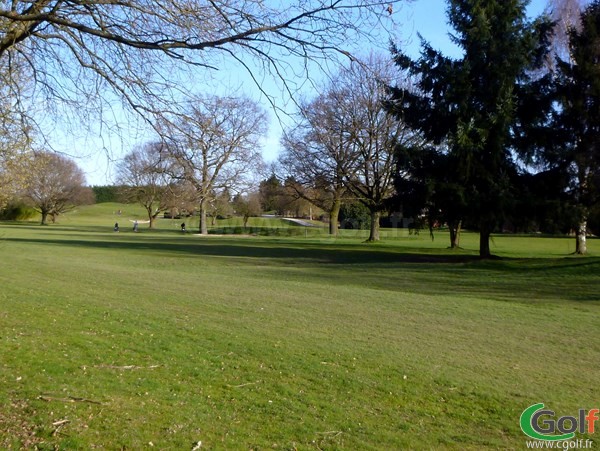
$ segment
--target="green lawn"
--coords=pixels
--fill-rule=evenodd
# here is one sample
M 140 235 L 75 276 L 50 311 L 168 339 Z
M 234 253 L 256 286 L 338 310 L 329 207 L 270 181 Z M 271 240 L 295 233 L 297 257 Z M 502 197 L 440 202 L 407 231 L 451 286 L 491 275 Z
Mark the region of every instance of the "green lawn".
M 104 204 L 79 209 L 46 228 L 33 223 L 0 223 L 0 247 L 4 256 L 0 278 L 0 448 L 77 449 L 191 449 L 201 441 L 203 449 L 524 449 L 526 439 L 517 424 L 522 410 L 539 401 L 562 416 L 597 407 L 600 366 L 600 242 L 591 238 L 589 257 L 572 257 L 574 239 L 495 236 L 491 248 L 501 259 L 487 261 L 477 260 L 477 235 L 464 234 L 461 252 L 447 250 L 447 236 L 410 235 L 405 231 L 386 231 L 383 243 L 364 244 L 362 232 L 346 231 L 341 239 L 328 239 L 324 229 L 306 229 L 276 220 L 255 219 L 247 236 L 226 235 L 241 224 L 223 220 L 213 228 L 224 236 L 203 237 L 178 231 L 181 220 L 160 220 L 156 231 L 131 232 L 130 219 L 144 219 L 138 207 Z M 121 233 L 111 232 L 116 219 L 121 223 Z

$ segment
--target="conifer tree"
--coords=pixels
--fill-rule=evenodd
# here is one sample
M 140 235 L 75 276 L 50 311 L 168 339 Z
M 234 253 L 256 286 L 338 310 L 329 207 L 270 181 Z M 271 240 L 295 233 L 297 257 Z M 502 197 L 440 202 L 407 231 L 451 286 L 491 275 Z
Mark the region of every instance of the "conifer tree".
M 463 50 L 462 58 L 455 59 L 445 56 L 423 40 L 420 56 L 415 62 L 399 49 L 394 50 L 396 63 L 415 77 L 416 83 L 414 90 L 393 88 L 389 111 L 401 118 L 410 126 L 420 130 L 426 138 L 435 144 L 445 143 L 456 164 L 456 182 L 462 186 L 466 207 L 464 214 L 470 223 L 478 227 L 480 234 L 479 256 L 486 258 L 491 256 L 489 243 L 491 234 L 499 225 L 511 207 L 514 198 L 513 183 L 517 173 L 517 166 L 512 153 L 514 130 L 518 123 L 521 88 L 530 82 L 534 70 L 542 65 L 547 47 L 547 35 L 551 25 L 543 19 L 532 22 L 527 19 L 525 9 L 527 2 L 522 0 L 449 0 L 447 13 L 450 26 L 454 29 L 452 40 Z

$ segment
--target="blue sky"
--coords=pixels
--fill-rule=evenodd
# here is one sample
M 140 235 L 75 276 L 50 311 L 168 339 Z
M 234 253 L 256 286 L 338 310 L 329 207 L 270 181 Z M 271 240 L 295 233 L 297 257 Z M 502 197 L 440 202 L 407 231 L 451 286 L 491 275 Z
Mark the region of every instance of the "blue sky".
M 406 4 L 400 12 L 401 20 L 405 22 L 408 29 L 412 32 L 405 35 L 409 38 L 408 46 L 409 52 L 414 56 L 418 56 L 419 45 L 419 41 L 417 37 L 417 31 L 437 49 L 442 50 L 444 54 L 451 56 L 459 55 L 458 51 L 448 38 L 449 29 L 447 25 L 446 10 L 446 0 L 415 0 L 414 2 Z M 535 18 L 543 12 L 547 4 L 547 0 L 532 0 L 528 7 L 528 15 Z
M 446 8 L 446 0 L 416 0 L 412 2 L 404 4 L 401 9 L 394 12 L 395 18 L 398 23 L 397 31 L 398 35 L 393 39 L 412 56 L 417 57 L 419 50 L 418 32 L 435 48 L 450 56 L 459 56 L 459 51 L 451 42 L 448 36 L 449 31 L 445 14 Z M 89 138 L 76 145 L 85 147 L 77 153 L 86 156 L 77 161 L 80 166 L 86 172 L 88 184 L 93 185 L 104 185 L 112 183 L 115 171 L 113 164 L 109 162 L 105 153 L 101 150 L 103 146 L 110 147 L 114 156 L 125 155 L 135 143 L 140 143 L 144 141 L 144 136 L 131 137 L 125 140 L 108 135 L 104 135 L 100 138 Z M 279 139 L 281 132 L 280 125 L 271 111 L 272 118 L 269 135 L 264 140 L 264 156 L 267 161 L 276 159 L 279 149 Z M 246 78 L 236 73 L 223 73 L 223 79 L 231 81 L 235 84 L 241 85 L 239 90 L 259 100 L 258 89 Z M 534 0 L 529 3 L 528 14 L 532 17 L 541 14 L 547 4 L 547 0 Z M 263 98 L 265 108 L 270 108 Z M 388 43 L 381 43 L 384 48 Z M 367 54 L 370 49 L 364 49 Z

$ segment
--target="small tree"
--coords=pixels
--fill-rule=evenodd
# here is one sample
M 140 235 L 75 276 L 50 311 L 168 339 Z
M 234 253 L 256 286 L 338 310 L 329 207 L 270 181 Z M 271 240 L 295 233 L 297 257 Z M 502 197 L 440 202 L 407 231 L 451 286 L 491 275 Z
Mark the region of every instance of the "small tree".
M 228 189 L 226 188 L 217 193 L 213 193 L 212 198 L 209 203 L 209 212 L 211 219 L 211 226 L 215 225 L 217 219 L 228 217 L 233 213 L 232 200 Z
M 306 189 L 302 186 L 292 177 L 288 177 L 284 182 L 282 189 L 282 195 L 281 197 L 282 203 L 285 207 L 284 215 L 290 215 L 297 218 L 303 217 L 307 217 L 312 220 L 316 205 L 311 199 L 318 199 L 318 194 L 315 189 Z
M 258 192 L 252 192 L 248 194 L 239 194 L 234 197 L 233 204 L 236 213 L 243 217 L 243 227 L 247 229 L 247 224 L 250 217 L 260 216 L 262 212 L 261 197 Z
M 260 181 L 258 192 L 262 210 L 266 212 L 273 212 L 278 215 L 284 215 L 288 200 L 285 191 L 285 189 L 278 177 L 273 173 L 267 179 Z
M 83 171 L 71 160 L 59 154 L 48 152 L 35 152 L 33 157 L 31 174 L 25 192 L 26 198 L 30 200 L 42 216 L 41 221 L 42 225 L 46 225 L 48 216 L 52 216 L 53 221 L 59 215 L 78 205 L 89 202 L 92 197 L 90 188 L 84 188 L 85 178 Z
M 185 180 L 172 180 L 166 193 L 164 204 L 166 206 L 165 211 L 169 213 L 172 218 L 179 216 L 192 214 L 197 211 L 198 201 L 196 197 L 196 190 L 190 183 Z
M 136 148 L 125 156 L 118 168 L 117 182 L 122 185 L 121 190 L 121 195 L 127 202 L 136 202 L 143 206 L 146 211 L 149 222 L 149 228 L 153 228 L 155 221 L 159 214 L 167 209 L 168 205 L 167 200 L 171 198 L 171 190 L 169 172 L 170 161 L 163 159 L 164 153 L 162 149 L 163 144 L 155 142 L 145 144 Z

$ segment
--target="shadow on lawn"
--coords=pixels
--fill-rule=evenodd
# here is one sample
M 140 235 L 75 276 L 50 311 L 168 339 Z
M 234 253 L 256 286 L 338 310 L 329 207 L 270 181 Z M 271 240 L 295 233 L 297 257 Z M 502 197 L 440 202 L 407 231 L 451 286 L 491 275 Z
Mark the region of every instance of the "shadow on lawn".
M 92 234 L 113 235 L 113 225 L 108 226 L 104 225 L 73 226 L 60 224 L 41 225 L 40 223 L 33 223 L 29 221 L 0 221 L 1 228 L 11 230 L 35 231 L 37 233 L 64 234 L 78 234 L 81 236 L 92 237 Z M 170 229 L 148 229 L 146 224 L 139 224 L 140 234 L 147 233 L 169 235 L 181 234 L 179 224 Z M 125 222 L 119 222 L 121 233 L 133 233 L 133 223 L 129 221 Z
M 71 232 L 64 233 L 58 232 L 55 237 L 23 238 L 1 238 L 6 241 L 39 245 L 54 245 L 106 249 L 121 249 L 131 251 L 146 251 L 150 250 L 172 254 L 260 259 L 277 259 L 279 264 L 289 265 L 317 263 L 324 264 L 344 264 L 385 265 L 391 263 L 455 264 L 480 261 L 476 255 L 449 251 L 414 248 L 409 249 L 380 247 L 363 243 L 338 245 L 327 243 L 322 244 L 308 243 L 294 243 L 278 241 L 256 241 L 252 238 L 236 238 L 192 237 L 180 240 L 165 240 L 164 236 L 122 235 L 93 237 L 89 235 L 79 234 Z
M 527 259 L 505 258 L 490 260 L 480 260 L 475 252 L 440 249 L 391 247 L 361 243 L 337 243 L 329 240 L 317 241 L 299 241 L 234 237 L 207 237 L 158 234 L 110 233 L 95 234 L 84 231 L 77 233 L 70 229 L 53 229 L 53 233 L 45 233 L 39 237 L 3 237 L 4 241 L 45 246 L 68 246 L 92 249 L 119 249 L 136 252 L 156 252 L 166 255 L 242 258 L 250 265 L 260 265 L 261 275 L 289 280 L 293 279 L 318 281 L 328 285 L 357 285 L 400 292 L 435 295 L 470 295 L 485 298 L 532 303 L 569 300 L 581 302 L 600 300 L 595 287 L 600 277 L 600 258 L 541 258 Z M 351 277 L 349 271 L 356 270 L 356 277 Z

